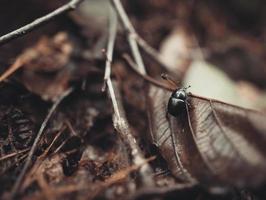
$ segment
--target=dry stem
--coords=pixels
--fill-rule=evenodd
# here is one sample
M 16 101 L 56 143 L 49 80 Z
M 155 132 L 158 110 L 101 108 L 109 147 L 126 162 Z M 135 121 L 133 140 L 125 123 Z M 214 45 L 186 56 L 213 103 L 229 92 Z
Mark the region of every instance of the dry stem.
M 7 34 L 0 37 L 0 45 L 2 45 L 12 40 L 22 36 L 32 31 L 38 27 L 50 21 L 56 17 L 65 13 L 76 8 L 83 0 L 71 0 L 70 2 L 64 5 L 50 13 L 44 16 L 39 18 L 28 24 L 22 27 Z
M 43 122 L 37 134 L 33 144 L 29 152 L 24 165 L 12 189 L 11 193 L 11 197 L 12 199 L 16 196 L 22 182 L 24 178 L 26 173 L 32 162 L 32 158 L 34 153 L 36 150 L 41 137 L 42 137 L 44 130 L 46 127 L 52 115 L 56 109 L 63 99 L 69 95 L 73 90 L 74 89 L 70 88 L 53 104 Z
M 109 39 L 108 43 L 106 64 L 105 79 L 108 89 L 108 92 L 112 102 L 114 110 L 113 120 L 114 126 L 117 131 L 120 135 L 124 142 L 129 146 L 130 152 L 133 158 L 134 165 L 138 165 L 145 162 L 145 158 L 143 156 L 133 135 L 130 127 L 126 118 L 124 108 L 123 108 L 121 96 L 117 85 L 115 81 L 112 81 L 110 76 L 111 72 L 111 63 L 113 55 L 114 44 L 116 36 L 117 30 L 117 18 L 116 13 L 111 11 L 112 15 L 110 17 Z M 152 171 L 147 162 L 140 168 L 140 172 L 142 181 L 145 185 L 152 185 L 153 183 L 151 173 Z

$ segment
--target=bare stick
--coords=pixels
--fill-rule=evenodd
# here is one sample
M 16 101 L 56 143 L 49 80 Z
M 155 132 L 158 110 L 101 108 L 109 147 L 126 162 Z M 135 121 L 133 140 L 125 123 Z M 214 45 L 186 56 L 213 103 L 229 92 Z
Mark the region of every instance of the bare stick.
M 33 144 L 29 152 L 22 170 L 19 175 L 12 189 L 11 194 L 11 198 L 13 199 L 17 194 L 21 184 L 30 165 L 31 164 L 33 155 L 37 148 L 37 146 L 41 137 L 42 137 L 44 129 L 46 128 L 47 124 L 51 117 L 54 112 L 62 100 L 70 94 L 73 90 L 73 88 L 70 88 L 53 104 L 43 122 L 37 134 Z
M 140 53 L 136 40 L 136 32 L 131 23 L 122 5 L 120 0 L 111 0 L 121 20 L 124 27 L 127 31 L 128 33 L 128 41 L 135 61 L 138 67 L 138 69 L 142 74 L 146 74 L 146 70 Z
M 66 128 L 66 127 L 63 126 L 63 127 L 56 135 L 53 139 L 49 146 L 45 149 L 44 153 L 39 157 L 40 163 L 41 165 L 42 160 L 46 159 L 45 158 L 48 154 L 54 144 L 57 140 L 62 134 Z
M 14 39 L 22 36 L 30 32 L 40 26 L 48 22 L 58 16 L 63 14 L 67 12 L 75 9 L 83 0 L 71 0 L 70 2 L 64 5 L 50 13 L 44 16 L 39 18 L 28 24 L 3 36 L 0 37 L 0 45 L 2 45 Z
M 29 148 L 22 150 L 17 152 L 11 153 L 0 158 L 0 162 L 1 161 L 12 158 L 13 157 L 17 156 L 21 154 L 23 154 L 28 151 L 29 151 Z
M 133 158 L 133 164 L 138 165 L 145 162 L 145 158 L 143 156 L 133 135 L 125 115 L 125 112 L 122 103 L 122 99 L 119 90 L 115 81 L 112 81 L 110 76 L 111 72 L 111 63 L 113 55 L 114 43 L 116 37 L 117 29 L 117 18 L 116 13 L 111 11 L 112 15 L 110 17 L 109 40 L 108 39 L 107 56 L 106 63 L 105 78 L 108 90 L 109 95 L 113 105 L 114 111 L 113 120 L 114 126 L 117 131 L 121 136 L 124 142 L 129 146 L 130 152 Z M 152 185 L 153 183 L 151 173 L 152 175 L 152 171 L 148 163 L 145 163 L 140 169 L 141 178 L 143 183 L 147 185 Z
M 112 84 L 111 78 L 111 66 L 113 54 L 114 45 L 116 37 L 117 31 L 117 17 L 116 15 L 110 7 L 109 28 L 109 36 L 106 55 L 106 60 L 105 71 L 104 80 L 107 85 L 109 94 L 112 102 L 115 114 L 117 116 L 120 118 L 120 114 L 117 103 L 114 91 Z
M 128 33 L 128 38 L 132 53 L 137 66 L 139 66 L 139 70 L 142 74 L 146 74 L 142 72 L 144 71 L 145 72 L 146 71 L 141 57 L 139 51 L 137 44 L 153 59 L 164 68 L 167 70 L 171 69 L 174 67 L 166 63 L 162 58 L 161 54 L 155 49 L 151 46 L 137 33 L 129 19 L 129 18 L 124 9 L 122 5 L 120 0 L 112 0 L 113 3 L 119 15 L 124 27 L 127 31 Z M 141 69 L 144 68 L 144 70 Z
M 43 154 L 38 157 L 34 165 L 28 173 L 28 175 L 25 179 L 21 187 L 21 191 L 22 191 L 28 186 L 35 180 L 36 180 L 36 173 L 39 169 L 42 163 L 47 157 L 48 153 L 51 149 L 54 144 L 61 135 L 66 128 L 64 125 L 63 127 L 56 135 L 53 139 L 49 146 L 45 149 Z
M 24 63 L 23 63 L 21 59 L 17 59 L 14 64 L 9 67 L 1 76 L 0 74 L 0 82 L 4 81 L 6 79 L 16 71 L 23 66 Z

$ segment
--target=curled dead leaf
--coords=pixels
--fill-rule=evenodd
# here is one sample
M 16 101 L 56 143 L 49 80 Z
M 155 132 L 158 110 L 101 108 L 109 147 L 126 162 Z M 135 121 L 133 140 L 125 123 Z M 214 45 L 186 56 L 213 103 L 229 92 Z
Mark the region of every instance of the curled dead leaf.
M 186 183 L 223 186 L 250 187 L 255 187 L 260 185 L 266 181 L 266 175 L 265 171 L 266 167 L 265 147 L 266 141 L 266 115 L 259 112 L 243 108 L 217 101 L 189 94 L 185 110 L 176 117 L 167 114 L 167 104 L 171 93 L 162 89 L 152 86 L 150 89 L 148 98 L 149 102 L 149 111 L 151 130 L 151 140 L 159 149 L 162 155 L 168 163 L 169 168 L 176 177 Z

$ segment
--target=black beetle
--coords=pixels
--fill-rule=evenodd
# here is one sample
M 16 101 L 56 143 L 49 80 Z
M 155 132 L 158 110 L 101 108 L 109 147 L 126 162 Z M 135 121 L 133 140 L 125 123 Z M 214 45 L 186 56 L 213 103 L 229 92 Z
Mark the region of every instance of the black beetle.
M 180 88 L 176 90 L 172 93 L 170 98 L 168 102 L 168 108 L 167 106 L 168 113 L 176 117 L 179 113 L 184 111 L 186 107 L 187 102 L 187 98 L 188 96 L 186 90 L 186 89 L 190 87 L 191 86 L 184 88 Z

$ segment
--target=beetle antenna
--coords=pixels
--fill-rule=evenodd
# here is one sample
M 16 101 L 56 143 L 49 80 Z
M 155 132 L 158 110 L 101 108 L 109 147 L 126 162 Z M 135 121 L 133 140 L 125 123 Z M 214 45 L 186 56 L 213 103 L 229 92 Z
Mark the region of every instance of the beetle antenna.
M 161 76 L 161 78 L 167 81 L 168 81 L 169 84 L 175 88 L 179 87 L 178 86 L 178 83 L 175 81 L 174 80 L 172 77 L 165 73 L 162 73 Z
M 192 86 L 190 85 L 188 85 L 188 86 L 183 89 L 186 90 Z

